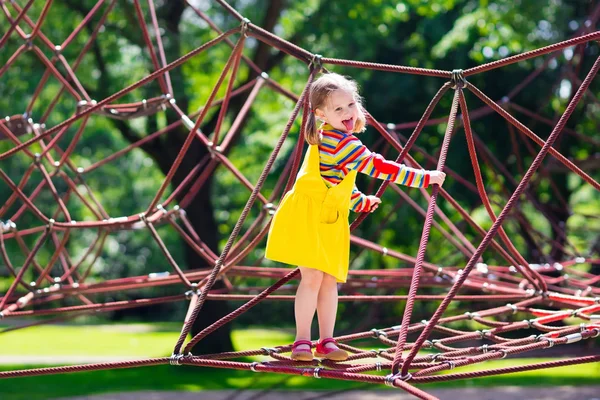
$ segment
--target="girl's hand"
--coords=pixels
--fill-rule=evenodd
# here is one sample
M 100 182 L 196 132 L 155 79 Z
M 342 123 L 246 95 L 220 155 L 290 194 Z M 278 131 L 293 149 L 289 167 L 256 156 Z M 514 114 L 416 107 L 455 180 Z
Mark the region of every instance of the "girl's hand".
M 368 209 L 368 212 L 372 212 L 376 210 L 381 203 L 381 199 L 375 196 L 369 195 L 367 198 L 371 204 L 371 207 L 369 211 Z
M 437 184 L 441 187 L 445 179 L 446 175 L 444 172 L 438 171 L 431 171 L 430 174 L 430 185 Z

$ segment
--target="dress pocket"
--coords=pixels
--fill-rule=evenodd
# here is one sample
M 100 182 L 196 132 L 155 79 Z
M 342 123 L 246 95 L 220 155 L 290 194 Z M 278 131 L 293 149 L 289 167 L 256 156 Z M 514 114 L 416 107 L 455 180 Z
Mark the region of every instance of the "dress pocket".
M 320 216 L 320 223 L 325 224 L 334 224 L 338 221 L 339 217 L 339 211 L 336 207 L 325 205 L 323 205 L 321 209 Z

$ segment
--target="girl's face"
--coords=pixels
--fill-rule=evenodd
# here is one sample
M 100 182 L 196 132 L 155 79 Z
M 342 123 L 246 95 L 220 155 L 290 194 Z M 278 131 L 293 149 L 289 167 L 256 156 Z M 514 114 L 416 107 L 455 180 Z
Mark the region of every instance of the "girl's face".
M 359 109 L 353 93 L 346 90 L 336 90 L 331 93 L 324 107 L 315 109 L 315 113 L 318 118 L 329 124 L 335 129 L 350 133 L 354 132 L 354 127 L 357 121 L 359 114 Z

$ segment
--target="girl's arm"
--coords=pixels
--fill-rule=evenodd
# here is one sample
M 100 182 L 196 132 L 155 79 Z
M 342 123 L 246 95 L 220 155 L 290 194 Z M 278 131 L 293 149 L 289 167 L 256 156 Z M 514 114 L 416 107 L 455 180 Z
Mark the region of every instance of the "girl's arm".
M 358 190 L 357 186 L 354 186 L 351 196 L 350 209 L 355 212 L 363 212 L 370 211 L 373 206 L 371 196 L 368 196 Z
M 395 183 L 413 187 L 428 187 L 430 183 L 436 183 L 441 184 L 443 177 L 439 182 L 441 172 L 435 171 L 428 171 L 420 169 L 411 168 L 406 165 L 387 160 L 377 153 L 373 153 L 353 135 L 348 135 L 339 141 L 334 156 L 336 162 L 340 167 L 360 172 L 375 178 L 391 181 Z

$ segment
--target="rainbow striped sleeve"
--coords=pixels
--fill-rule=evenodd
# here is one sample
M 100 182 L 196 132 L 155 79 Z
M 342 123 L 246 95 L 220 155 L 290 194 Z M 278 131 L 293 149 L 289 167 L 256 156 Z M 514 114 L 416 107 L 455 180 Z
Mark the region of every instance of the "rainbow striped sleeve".
M 372 205 L 371 202 L 366 195 L 359 191 L 355 185 L 351 195 L 350 209 L 355 212 L 365 212 L 370 211 Z
M 348 135 L 339 141 L 332 158 L 338 164 L 338 168 L 342 168 L 352 169 L 378 179 L 387 180 L 400 184 L 412 187 L 428 187 L 430 179 L 430 171 L 412 168 L 402 164 L 387 160 L 377 153 L 373 153 L 357 138 L 353 135 Z

